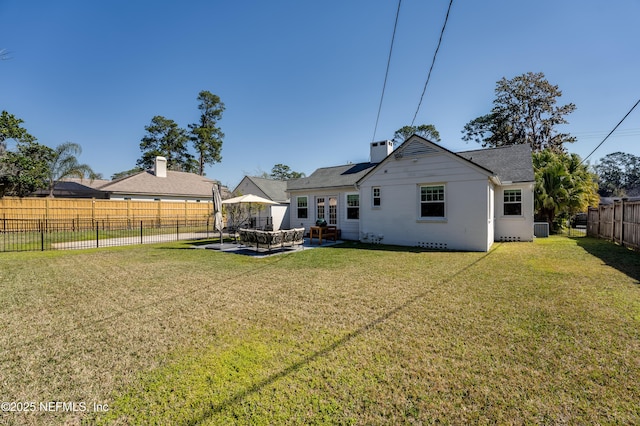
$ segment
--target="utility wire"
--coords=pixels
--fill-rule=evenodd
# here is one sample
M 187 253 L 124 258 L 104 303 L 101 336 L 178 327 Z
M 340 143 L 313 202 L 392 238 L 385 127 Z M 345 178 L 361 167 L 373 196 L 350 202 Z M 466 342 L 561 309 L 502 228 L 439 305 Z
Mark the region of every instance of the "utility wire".
M 413 127 L 424 97 L 431 75 L 435 62 L 442 40 L 443 36 L 448 20 L 453 1 L 454 0 L 450 0 L 444 23 L 441 31 L 439 39 L 432 61 L 424 87 L 421 95 L 420 100 L 412 121 L 411 126 Z
M 402 0 L 399 0 L 397 9 L 393 31 L 387 65 L 385 75 L 382 91 L 381 97 L 378 110 L 372 140 L 373 143 L 375 141 L 380 115 L 384 97 L 386 86 L 390 65 L 394 43 L 396 31 L 400 10 Z
M 615 131 L 631 113 L 640 103 L 640 99 L 638 99 L 638 100 L 634 105 L 625 115 L 611 131 L 596 147 L 592 152 L 583 159 L 580 163 L 581 164 L 587 160 Z

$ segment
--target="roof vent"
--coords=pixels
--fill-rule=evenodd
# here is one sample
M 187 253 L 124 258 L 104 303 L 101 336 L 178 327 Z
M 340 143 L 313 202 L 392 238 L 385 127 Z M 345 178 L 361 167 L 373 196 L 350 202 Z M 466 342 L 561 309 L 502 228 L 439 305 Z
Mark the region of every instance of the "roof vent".
M 402 152 L 397 154 L 395 158 L 402 158 L 403 156 L 410 157 L 426 155 L 440 152 L 439 150 L 432 146 L 424 143 L 418 140 L 413 140 L 403 147 Z

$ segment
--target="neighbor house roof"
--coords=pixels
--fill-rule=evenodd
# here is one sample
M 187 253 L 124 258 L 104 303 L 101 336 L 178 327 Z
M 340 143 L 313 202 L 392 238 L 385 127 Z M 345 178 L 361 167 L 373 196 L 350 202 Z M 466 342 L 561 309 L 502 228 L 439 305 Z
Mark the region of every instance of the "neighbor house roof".
M 318 189 L 345 187 L 354 187 L 357 181 L 376 165 L 377 163 L 364 162 L 366 163 L 349 164 L 331 167 L 320 168 L 313 172 L 310 176 L 287 181 L 287 191 Z
M 78 178 L 66 178 L 55 183 L 54 188 L 54 196 L 58 197 L 75 198 L 105 198 L 106 196 L 100 189 L 101 187 L 110 182 L 109 180 L 97 179 L 92 180 L 87 178 L 82 179 Z M 33 195 L 38 196 L 49 196 L 49 189 L 41 189 L 34 192 Z
M 526 144 L 520 144 L 501 147 L 460 152 L 456 154 L 483 167 L 490 170 L 496 174 L 502 183 L 509 182 L 530 182 L 535 180 L 534 171 L 533 169 L 531 148 Z
M 263 192 L 265 196 L 273 201 L 281 203 L 286 203 L 290 200 L 286 193 L 287 185 L 287 181 L 270 179 L 266 178 L 246 176 L 244 178 L 249 180 Z
M 212 197 L 212 185 L 217 182 L 202 176 L 191 173 L 172 171 L 167 171 L 167 177 L 158 177 L 151 171 L 145 171 L 113 181 L 101 187 L 100 190 L 111 193 L 128 194 L 170 196 L 181 197 Z

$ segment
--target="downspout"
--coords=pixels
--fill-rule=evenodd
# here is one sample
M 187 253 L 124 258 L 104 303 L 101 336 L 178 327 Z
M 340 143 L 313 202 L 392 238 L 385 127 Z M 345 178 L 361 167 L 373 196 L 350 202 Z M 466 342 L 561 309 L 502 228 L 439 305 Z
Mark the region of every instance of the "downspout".
M 362 237 L 362 224 L 360 219 L 358 219 L 358 241 L 360 241 L 362 240 L 361 235 Z M 354 184 L 354 189 L 358 192 L 359 198 L 359 203 L 361 198 L 360 195 L 360 189 L 357 181 Z

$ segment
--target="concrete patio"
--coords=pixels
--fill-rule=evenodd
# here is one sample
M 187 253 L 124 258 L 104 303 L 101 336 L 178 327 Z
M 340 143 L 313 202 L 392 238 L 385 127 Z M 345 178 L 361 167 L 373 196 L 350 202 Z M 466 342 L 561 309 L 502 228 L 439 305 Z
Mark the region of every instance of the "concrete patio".
M 304 244 L 291 247 L 281 247 L 270 250 L 262 249 L 258 251 L 253 248 L 247 247 L 243 244 L 231 242 L 216 243 L 212 243 L 201 245 L 194 245 L 193 247 L 197 249 L 204 249 L 215 250 L 227 253 L 244 255 L 256 258 L 263 258 L 282 254 L 291 253 L 318 248 L 329 247 L 344 242 L 340 240 L 336 241 L 324 241 L 320 246 L 317 241 L 317 237 L 314 241 L 314 244 L 310 244 L 309 238 L 304 238 Z

